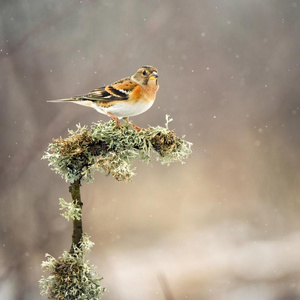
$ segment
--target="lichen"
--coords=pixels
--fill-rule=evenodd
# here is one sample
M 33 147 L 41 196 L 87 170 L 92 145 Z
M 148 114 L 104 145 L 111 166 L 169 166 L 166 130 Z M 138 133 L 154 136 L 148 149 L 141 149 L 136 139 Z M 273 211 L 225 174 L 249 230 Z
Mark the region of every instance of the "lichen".
M 71 254 L 66 251 L 57 259 L 47 253 L 46 256 L 47 260 L 42 262 L 42 269 L 45 271 L 50 271 L 52 274 L 47 277 L 42 276 L 39 282 L 42 295 L 47 295 L 49 299 L 66 300 L 96 300 L 101 299 L 101 295 L 106 291 L 100 284 L 102 278 L 93 272 L 94 266 L 90 264 L 88 260 L 85 257 L 94 244 L 87 235 L 83 235 L 80 247 L 75 247 L 74 252 Z
M 167 121 L 165 127 L 150 127 L 137 131 L 130 123 L 119 128 L 116 125 L 114 121 L 93 123 L 91 127 L 78 125 L 76 130 L 69 130 L 69 137 L 54 139 L 49 145 L 48 149 L 43 158 L 48 160 L 51 167 L 54 171 L 62 176 L 62 178 L 71 183 L 77 180 L 85 180 L 89 182 L 93 182 L 93 172 L 98 170 L 108 175 L 112 175 L 117 181 L 128 181 L 135 174 L 131 164 L 136 158 L 140 157 L 141 161 L 147 163 L 151 161 L 151 152 L 157 152 L 157 160 L 164 164 L 168 164 L 178 161 L 183 162 L 191 153 L 191 149 L 192 143 L 188 142 L 182 138 L 177 137 L 174 132 L 170 130 L 168 125 L 172 120 L 166 117 Z
M 69 221 L 70 219 L 75 220 L 80 220 L 82 216 L 81 207 L 78 203 L 68 202 L 63 199 L 64 198 L 59 198 L 59 203 L 60 207 L 59 210 L 63 210 L 64 212 L 60 214 Z

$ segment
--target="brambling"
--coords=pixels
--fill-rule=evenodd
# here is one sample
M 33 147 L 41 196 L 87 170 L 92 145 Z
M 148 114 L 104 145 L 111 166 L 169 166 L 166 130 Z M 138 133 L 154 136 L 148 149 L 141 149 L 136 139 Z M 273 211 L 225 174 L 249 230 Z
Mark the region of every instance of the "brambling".
M 147 111 L 153 104 L 156 97 L 156 93 L 159 89 L 158 80 L 158 72 L 156 68 L 151 66 L 143 66 L 132 76 L 117 81 L 109 85 L 95 89 L 89 93 L 83 95 L 65 99 L 51 100 L 47 102 L 69 102 L 89 107 L 96 109 L 100 113 L 105 114 L 115 121 L 117 126 L 120 128 L 120 124 L 119 119 L 125 119 L 128 123 L 128 117 L 135 116 Z M 133 125 L 138 130 L 140 130 L 139 126 Z

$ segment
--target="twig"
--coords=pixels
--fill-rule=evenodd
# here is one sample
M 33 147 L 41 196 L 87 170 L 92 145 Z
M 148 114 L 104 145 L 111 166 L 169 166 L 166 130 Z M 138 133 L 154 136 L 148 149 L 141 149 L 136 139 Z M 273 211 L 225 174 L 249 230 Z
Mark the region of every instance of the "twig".
M 79 219 L 75 218 L 73 220 L 73 226 L 72 243 L 70 251 L 70 253 L 74 253 L 74 247 L 80 247 L 80 242 L 82 238 L 83 233 L 82 222 L 82 218 Z M 81 202 L 80 187 L 80 179 L 70 184 L 69 190 L 71 194 L 74 205 L 75 205 L 79 206 L 82 210 L 82 207 L 83 203 Z
M 175 300 L 175 299 L 172 293 L 167 279 L 165 274 L 163 272 L 159 272 L 157 275 L 158 279 L 159 282 L 165 298 L 167 300 Z

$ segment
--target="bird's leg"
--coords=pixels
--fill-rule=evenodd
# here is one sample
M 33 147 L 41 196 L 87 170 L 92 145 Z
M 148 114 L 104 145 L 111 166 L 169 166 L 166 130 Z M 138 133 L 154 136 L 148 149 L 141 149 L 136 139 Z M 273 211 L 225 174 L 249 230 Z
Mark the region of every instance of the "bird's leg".
M 131 124 L 138 132 L 142 129 L 136 125 L 132 123 Z M 124 117 L 123 120 L 125 120 L 128 125 L 129 123 L 129 118 L 128 117 Z
M 108 112 L 107 111 L 107 115 L 111 117 L 111 120 L 114 120 L 116 122 L 116 126 L 121 129 L 121 127 L 118 117 L 117 117 L 114 115 Z

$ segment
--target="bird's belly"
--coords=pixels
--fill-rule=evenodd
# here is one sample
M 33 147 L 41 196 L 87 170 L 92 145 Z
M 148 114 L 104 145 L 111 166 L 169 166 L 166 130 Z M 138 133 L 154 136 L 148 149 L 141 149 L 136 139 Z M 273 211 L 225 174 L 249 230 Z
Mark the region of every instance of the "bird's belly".
M 140 114 L 146 111 L 153 105 L 154 101 L 144 101 L 140 100 L 139 102 L 135 103 L 129 103 L 125 101 L 119 102 L 109 107 L 95 107 L 96 110 L 101 113 L 109 113 L 114 115 L 121 119 L 121 118 L 135 116 Z

